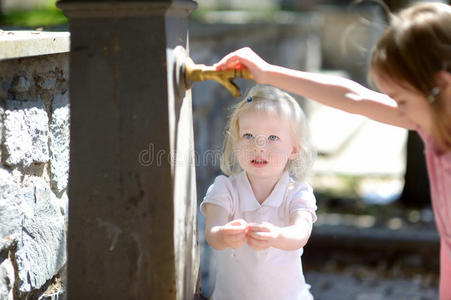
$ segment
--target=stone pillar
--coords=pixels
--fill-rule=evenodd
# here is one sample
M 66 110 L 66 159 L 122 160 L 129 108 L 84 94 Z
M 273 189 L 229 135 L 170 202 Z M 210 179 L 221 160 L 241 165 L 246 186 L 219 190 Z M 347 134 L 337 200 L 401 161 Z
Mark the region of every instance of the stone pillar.
M 174 85 L 173 50 L 178 44 L 187 48 L 187 16 L 195 6 L 194 1 L 90 1 L 62 0 L 57 4 L 69 18 L 71 38 L 70 78 L 71 128 L 69 194 L 68 269 L 68 299 L 190 299 L 194 297 L 199 266 L 196 238 L 196 205 L 191 98 L 190 92 L 180 94 Z

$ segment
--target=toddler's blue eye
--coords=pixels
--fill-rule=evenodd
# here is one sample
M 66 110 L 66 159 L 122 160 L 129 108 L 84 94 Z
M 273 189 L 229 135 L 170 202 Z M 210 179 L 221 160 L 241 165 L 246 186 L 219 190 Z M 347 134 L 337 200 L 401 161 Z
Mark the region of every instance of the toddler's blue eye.
M 278 139 L 280 138 L 275 135 L 271 135 L 267 138 L 271 141 L 275 141 L 280 140 Z
M 253 138 L 253 135 L 249 133 L 246 133 L 242 136 L 246 139 L 249 140 Z

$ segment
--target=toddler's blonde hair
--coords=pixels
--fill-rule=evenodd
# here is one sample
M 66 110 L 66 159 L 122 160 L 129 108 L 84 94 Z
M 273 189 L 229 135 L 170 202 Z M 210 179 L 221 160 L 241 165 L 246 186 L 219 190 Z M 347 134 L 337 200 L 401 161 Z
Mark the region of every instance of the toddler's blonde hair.
M 300 144 L 301 148 L 296 159 L 289 160 L 285 168 L 296 182 L 302 181 L 311 167 L 315 157 L 315 153 L 312 149 L 310 142 L 309 131 L 303 110 L 294 98 L 287 93 L 271 86 L 257 85 L 251 88 L 243 100 L 233 107 L 233 111 L 228 121 L 225 134 L 224 149 L 221 158 L 221 169 L 224 174 L 229 175 L 235 174 L 241 172 L 242 170 L 238 162 L 235 149 L 239 138 L 239 119 L 242 114 L 249 111 L 253 111 L 264 112 L 276 115 L 289 121 L 292 131 L 292 135 L 296 143 Z

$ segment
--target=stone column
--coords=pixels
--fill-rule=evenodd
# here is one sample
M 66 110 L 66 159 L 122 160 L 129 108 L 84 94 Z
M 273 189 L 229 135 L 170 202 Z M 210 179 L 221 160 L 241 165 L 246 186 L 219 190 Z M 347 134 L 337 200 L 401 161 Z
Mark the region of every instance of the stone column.
M 199 265 L 196 239 L 196 203 L 191 102 L 191 92 L 179 93 L 173 82 L 173 50 L 178 44 L 187 48 L 187 16 L 195 6 L 194 1 L 90 1 L 62 0 L 57 4 L 69 18 L 71 37 L 70 79 L 71 127 L 69 195 L 68 272 L 68 299 L 190 299 L 194 297 Z

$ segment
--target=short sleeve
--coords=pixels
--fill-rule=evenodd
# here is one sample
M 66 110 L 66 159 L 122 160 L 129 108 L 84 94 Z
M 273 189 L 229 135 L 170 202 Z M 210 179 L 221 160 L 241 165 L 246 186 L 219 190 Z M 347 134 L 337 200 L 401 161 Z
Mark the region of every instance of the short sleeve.
M 212 185 L 208 189 L 205 197 L 200 205 L 200 209 L 201 213 L 205 216 L 205 204 L 209 203 L 217 205 L 222 207 L 226 210 L 229 215 L 232 214 L 233 210 L 232 196 L 231 185 L 228 178 L 222 175 L 217 177 Z
M 302 182 L 304 183 L 297 184 L 290 196 L 288 208 L 289 215 L 297 211 L 303 210 L 307 211 L 311 213 L 313 222 L 317 221 L 316 210 L 317 210 L 316 199 L 313 193 L 312 187 L 308 183 Z

